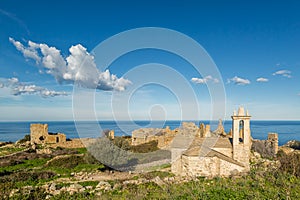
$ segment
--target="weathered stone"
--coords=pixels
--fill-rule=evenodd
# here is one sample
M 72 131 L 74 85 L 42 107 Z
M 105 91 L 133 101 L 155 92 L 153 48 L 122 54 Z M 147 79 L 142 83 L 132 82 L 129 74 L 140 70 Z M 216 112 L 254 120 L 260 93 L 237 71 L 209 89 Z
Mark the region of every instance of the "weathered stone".
M 71 184 L 67 189 L 67 190 L 71 195 L 77 192 L 82 192 L 86 189 L 84 187 L 77 183 L 73 184 Z
M 85 188 L 88 190 L 92 190 L 93 188 L 93 186 L 86 186 Z
M 19 189 L 12 189 L 9 195 L 10 198 L 14 196 L 15 194 L 19 192 Z
M 179 145 L 172 146 L 172 163 L 171 170 L 176 175 L 192 177 L 201 176 L 209 177 L 224 176 L 231 176 L 233 172 L 239 171 L 237 173 L 248 172 L 250 169 L 250 165 L 249 161 L 251 144 L 250 117 L 247 112 L 246 116 L 243 108 L 239 108 L 238 115 L 234 114 L 232 117 L 233 122 L 232 133 L 232 138 L 226 137 L 219 137 L 220 135 L 225 136 L 226 134 L 221 120 L 220 119 L 218 129 L 212 133 L 209 125 L 201 124 L 199 129 L 200 133 L 200 137 L 195 137 L 186 151 Z M 187 178 L 182 181 L 188 180 Z M 182 138 L 181 141 L 185 141 Z M 176 154 L 176 158 L 173 154 Z
M 156 176 L 155 178 L 151 180 L 151 181 L 155 183 L 159 186 L 165 185 L 164 181 L 162 180 L 161 179 L 159 176 Z
M 52 154 L 52 150 L 48 148 L 44 148 L 42 149 L 36 149 L 36 153 L 39 154 L 48 154 L 48 155 Z
M 96 190 L 106 190 L 107 191 L 112 189 L 111 185 L 107 182 L 105 181 L 100 181 L 96 187 Z
M 77 138 L 70 140 L 66 141 L 66 135 L 62 133 L 48 133 L 48 125 L 46 124 L 31 124 L 30 127 L 30 135 L 31 141 L 29 142 L 33 145 L 37 144 L 46 145 L 54 148 L 58 147 L 71 148 L 82 148 L 94 142 L 96 140 L 92 138 Z M 113 131 L 109 136 L 114 137 Z
M 251 149 L 256 152 L 257 152 L 263 156 L 263 157 L 267 157 L 272 158 L 270 157 L 275 157 L 278 151 L 278 134 L 276 133 L 269 133 L 268 135 L 268 139 L 266 140 L 252 140 L 252 144 Z
M 49 187 L 49 191 L 55 191 L 56 189 L 56 184 L 55 183 L 51 183 L 51 185 Z
M 227 136 L 226 135 L 223 125 L 222 121 L 220 118 L 219 123 L 217 128 L 214 132 L 215 134 L 223 136 Z
M 123 187 L 122 186 L 120 183 L 116 183 L 115 185 L 114 183 L 113 190 L 119 190 Z

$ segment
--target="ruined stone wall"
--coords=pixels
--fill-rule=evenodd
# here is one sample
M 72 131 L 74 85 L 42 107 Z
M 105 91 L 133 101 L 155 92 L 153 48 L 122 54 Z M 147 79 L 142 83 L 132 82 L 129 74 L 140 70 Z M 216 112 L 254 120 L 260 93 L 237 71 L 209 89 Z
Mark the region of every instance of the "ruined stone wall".
M 46 145 L 54 148 L 58 147 L 67 148 L 81 148 L 85 147 L 95 141 L 95 139 L 89 138 L 85 138 L 81 139 L 79 138 L 73 139 L 69 141 L 66 140 L 66 135 L 62 133 L 53 134 L 49 134 L 48 131 L 48 125 L 46 124 L 32 124 L 31 123 L 30 128 L 31 134 L 30 132 L 31 139 L 31 143 L 40 144 Z M 110 131 L 109 133 L 109 137 L 114 138 L 114 131 Z
M 173 131 L 169 129 L 169 127 L 165 128 L 167 129 L 148 128 L 135 130 L 132 132 L 132 142 L 131 142 L 133 146 L 139 145 L 153 141 L 157 141 L 158 143 L 158 147 L 161 148 L 162 148 L 170 144 L 176 134 L 175 130 Z
M 270 133 L 268 134 L 268 138 L 267 142 L 270 147 L 271 147 L 271 151 L 273 155 L 276 155 L 278 152 L 278 134 L 276 133 Z
M 209 137 L 211 136 L 210 125 L 206 125 L 202 123 L 201 122 L 199 129 L 199 137 Z
M 33 143 L 37 144 L 41 144 L 45 143 L 46 137 L 48 134 L 48 125 L 46 124 L 31 124 L 30 127 L 30 135 L 32 145 Z
M 45 143 L 49 144 L 60 143 L 65 143 L 66 141 L 66 135 L 61 133 L 57 133 L 59 134 L 52 134 L 54 135 L 50 134 L 46 135 Z
M 254 140 L 252 141 L 252 145 L 251 149 L 256 152 L 260 153 L 263 157 L 275 157 L 278 151 L 278 134 L 276 133 L 269 133 L 268 135 L 268 139 L 266 140 Z
M 67 148 L 84 148 L 93 143 L 97 139 L 91 138 L 81 138 L 83 139 L 78 138 L 74 138 L 69 141 L 63 142 L 61 143 L 49 144 L 47 145 L 54 148 L 58 147 Z

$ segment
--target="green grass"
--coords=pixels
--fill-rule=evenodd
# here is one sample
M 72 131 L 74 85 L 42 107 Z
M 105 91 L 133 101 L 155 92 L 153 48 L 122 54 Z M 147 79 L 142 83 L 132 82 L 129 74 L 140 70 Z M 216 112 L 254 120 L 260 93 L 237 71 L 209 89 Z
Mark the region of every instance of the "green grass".
M 94 188 L 98 185 L 99 181 L 86 181 L 82 182 L 79 182 L 77 183 L 85 187 L 88 186 L 92 186 Z
M 73 172 L 82 172 L 80 171 L 90 172 L 98 170 L 104 168 L 104 166 L 105 165 L 96 163 L 94 164 L 86 163 L 82 156 L 73 155 L 69 155 L 71 156 L 55 159 L 49 162 L 44 168 L 45 169 L 51 170 L 57 173 L 58 174 L 60 174 L 65 177 L 70 177 L 70 174 Z
M 260 168 L 252 169 L 248 175 L 238 178 L 221 178 L 207 179 L 202 177 L 194 181 L 190 181 L 186 183 L 158 185 L 152 182 L 136 185 L 132 184 L 126 185 L 122 185 L 120 180 L 107 181 L 112 185 L 119 184 L 119 188 L 109 191 L 102 191 L 101 197 L 97 197 L 89 191 L 81 193 L 76 193 L 72 195 L 65 193 L 52 197 L 52 199 L 134 199 L 214 199 L 249 199 L 253 200 L 260 199 L 300 199 L 300 161 L 298 155 L 279 155 L 278 156 L 282 164 L 278 170 L 274 170 L 267 172 L 265 168 Z M 40 186 L 52 180 L 58 178 L 57 174 L 62 175 L 59 177 L 70 177 L 71 172 L 82 172 L 80 171 L 92 172 L 104 167 L 104 165 L 98 163 L 89 156 L 85 157 L 87 153 L 85 147 L 76 151 L 81 152 L 85 155 L 72 155 L 56 159 L 46 165 L 49 158 L 42 158 L 30 160 L 25 160 L 21 163 L 12 166 L 4 167 L 0 167 L 0 199 L 8 199 L 7 196 L 13 188 L 21 188 L 25 186 Z M 172 173 L 160 171 L 151 171 L 153 172 L 135 175 L 132 179 L 136 180 L 140 178 L 152 179 L 158 176 L 162 179 L 174 176 Z M 29 194 L 22 194 L 11 199 L 45 199 L 45 191 L 41 189 L 35 189 Z M 89 186 L 96 187 L 99 181 L 84 181 L 78 183 L 84 187 Z M 72 183 L 57 183 L 56 188 L 68 187 Z M 167 168 L 171 166 L 168 164 L 160 166 L 160 168 Z
M 24 170 L 29 170 L 34 168 L 38 168 L 38 167 L 42 168 L 45 163 L 50 159 L 48 158 L 38 158 L 40 159 L 26 160 L 22 161 L 22 163 L 10 166 L 2 167 L 0 167 L 0 173 L 3 172 L 12 172 Z
M 85 148 L 77 148 L 74 150 L 77 150 L 78 154 L 83 154 L 87 153 L 87 149 Z
M 217 178 L 210 180 L 200 178 L 199 181 L 191 181 L 186 183 L 165 185 L 161 187 L 153 183 L 149 183 L 138 185 L 132 185 L 122 190 L 115 190 L 104 193 L 101 197 L 101 199 L 179 199 L 252 199 L 300 199 L 300 179 L 296 177 L 286 174 L 279 174 L 267 173 L 262 177 L 258 177 L 254 174 L 237 179 L 223 178 Z
M 4 156 L 7 155 L 21 151 L 23 151 L 25 148 L 8 147 L 2 147 L 4 148 L 0 148 L 0 156 Z

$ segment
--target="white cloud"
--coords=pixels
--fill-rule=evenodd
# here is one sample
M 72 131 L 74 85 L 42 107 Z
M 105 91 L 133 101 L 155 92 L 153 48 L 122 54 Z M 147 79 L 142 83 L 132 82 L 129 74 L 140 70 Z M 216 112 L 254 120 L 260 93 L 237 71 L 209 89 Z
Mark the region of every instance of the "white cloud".
M 268 82 L 269 80 L 269 79 L 261 77 L 259 78 L 257 78 L 256 81 L 259 82 Z
M 271 75 L 279 75 L 289 78 L 293 77 L 291 75 L 291 71 L 287 70 L 281 70 L 277 71 Z
M 31 44 L 30 40 L 29 43 L 28 41 L 29 47 L 25 48 L 23 44 L 18 41 L 15 41 L 13 38 L 9 37 L 9 40 L 17 49 L 18 50 L 24 54 L 22 55 L 26 58 L 30 58 L 36 61 L 36 63 L 39 63 L 41 59 L 39 56 L 37 51 L 36 48 L 30 45 Z
M 116 75 L 112 74 L 107 70 L 104 72 L 100 72 L 97 68 L 94 57 L 88 52 L 86 48 L 79 44 L 70 47 L 69 50 L 70 54 L 66 57 L 63 57 L 60 51 L 54 47 L 50 47 L 46 44 L 38 44 L 31 41 L 28 42 L 28 47 L 24 47 L 23 43 L 16 41 L 12 38 L 9 38 L 9 41 L 12 42 L 17 49 L 18 50 L 23 53 L 24 57 L 34 59 L 38 64 L 40 63 L 45 69 L 47 73 L 52 75 L 56 80 L 59 84 L 66 83 L 77 83 L 81 86 L 85 88 L 97 89 L 102 90 L 112 90 L 121 91 L 125 90 L 127 86 L 131 84 L 129 80 L 122 78 L 124 77 L 118 78 Z
M 232 82 L 237 85 L 246 85 L 251 83 L 248 79 L 244 79 L 236 76 L 230 79 L 228 79 L 228 83 Z
M 203 78 L 193 78 L 190 80 L 194 83 L 199 84 L 205 84 L 209 81 L 213 81 L 215 83 L 219 83 L 219 80 L 216 78 L 214 78 L 210 75 L 207 76 Z
M 13 77 L 14 78 L 6 79 L 1 79 L 0 85 L 2 86 L 1 88 L 8 88 L 11 90 L 11 94 L 17 96 L 24 94 L 36 94 L 46 98 L 47 97 L 63 96 L 67 96 L 68 94 L 67 92 L 61 91 L 48 90 L 48 89 L 43 87 L 37 86 L 33 84 L 29 84 L 21 82 L 19 82 L 19 80 L 17 78 Z
M 42 97 L 48 97 L 63 96 L 67 96 L 68 94 L 67 92 L 63 91 L 57 91 L 45 89 L 43 90 L 42 90 L 40 94 L 41 94 Z

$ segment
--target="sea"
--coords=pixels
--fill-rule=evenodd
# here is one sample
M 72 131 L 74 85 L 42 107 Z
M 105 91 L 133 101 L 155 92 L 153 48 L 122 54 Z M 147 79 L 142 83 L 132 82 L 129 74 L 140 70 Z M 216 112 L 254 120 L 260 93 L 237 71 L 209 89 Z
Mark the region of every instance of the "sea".
M 9 141 L 14 142 L 24 137 L 25 135 L 30 133 L 30 123 L 47 123 L 49 132 L 56 133 L 58 132 L 66 134 L 67 138 L 77 138 L 92 137 L 90 138 L 100 137 L 102 132 L 106 130 L 114 130 L 117 136 L 131 135 L 132 131 L 139 128 L 164 128 L 168 126 L 172 129 L 174 129 L 181 126 L 181 121 L 106 121 L 101 121 L 97 122 L 85 121 L 76 122 L 72 121 L 42 121 L 36 122 L 0 122 L 0 141 L 5 142 Z M 252 120 L 250 125 L 251 129 L 251 134 L 254 139 L 266 139 L 269 132 L 278 133 L 279 137 L 279 145 L 282 145 L 291 140 L 300 140 L 300 121 L 258 121 Z M 201 123 L 210 124 L 211 126 L 211 130 L 216 130 L 219 121 L 191 121 L 198 125 Z M 231 120 L 223 122 L 225 131 L 228 132 L 231 128 L 232 124 Z

